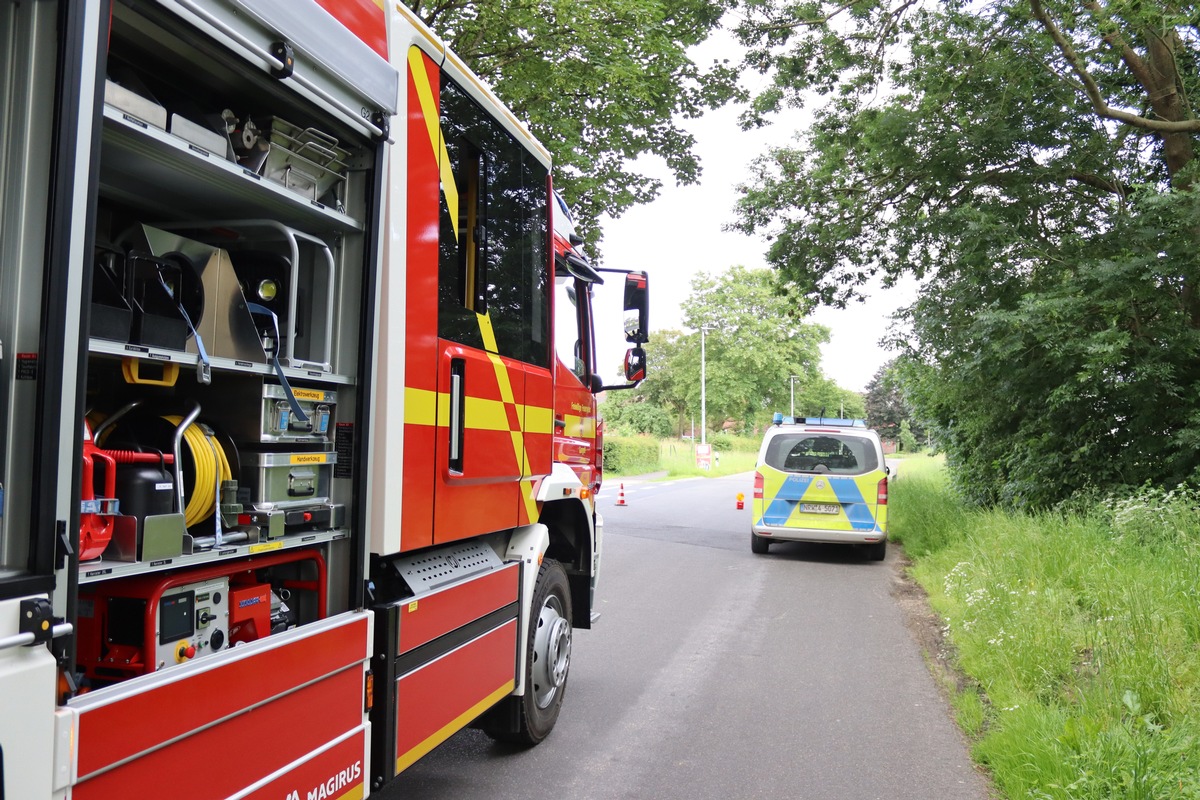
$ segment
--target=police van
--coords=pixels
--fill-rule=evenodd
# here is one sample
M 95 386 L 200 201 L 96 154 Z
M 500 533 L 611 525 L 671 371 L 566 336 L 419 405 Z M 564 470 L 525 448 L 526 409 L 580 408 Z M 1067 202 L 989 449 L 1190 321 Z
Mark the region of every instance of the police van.
M 870 560 L 883 560 L 886 555 L 888 474 L 879 437 L 863 420 L 816 418 L 795 419 L 776 413 L 759 450 L 754 483 L 751 550 L 764 555 L 773 541 L 795 541 L 864 545 Z

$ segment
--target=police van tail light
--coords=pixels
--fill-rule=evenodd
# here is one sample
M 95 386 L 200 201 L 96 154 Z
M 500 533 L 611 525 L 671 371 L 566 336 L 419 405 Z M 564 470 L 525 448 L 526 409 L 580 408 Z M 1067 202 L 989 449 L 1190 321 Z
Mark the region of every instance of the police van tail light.
M 888 499 L 888 481 L 886 477 L 879 481 L 877 489 L 877 505 L 887 505 Z
M 754 481 L 753 498 L 757 500 L 763 500 L 764 482 L 764 476 L 756 471 Z

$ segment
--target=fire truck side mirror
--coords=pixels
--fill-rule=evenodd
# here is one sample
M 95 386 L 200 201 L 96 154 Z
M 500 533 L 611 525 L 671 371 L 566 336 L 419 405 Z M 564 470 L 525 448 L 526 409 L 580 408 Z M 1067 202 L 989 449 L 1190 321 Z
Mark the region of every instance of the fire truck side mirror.
M 626 380 L 635 384 L 643 380 L 646 375 L 646 354 L 644 349 L 640 347 L 629 348 L 626 354 L 624 362 L 624 369 Z
M 626 274 L 624 292 L 624 329 L 626 341 L 633 344 L 643 344 L 649 341 L 648 330 L 648 280 L 645 272 L 631 272 Z

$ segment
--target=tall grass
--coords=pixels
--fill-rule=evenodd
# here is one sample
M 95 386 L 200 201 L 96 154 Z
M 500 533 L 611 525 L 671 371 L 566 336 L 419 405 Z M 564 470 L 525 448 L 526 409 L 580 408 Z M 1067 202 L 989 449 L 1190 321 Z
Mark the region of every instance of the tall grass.
M 955 498 L 940 475 L 906 473 L 893 487 L 890 508 L 891 531 L 914 560 L 913 575 L 927 590 L 961 668 L 978 686 L 956 702 L 965 729 L 976 735 L 973 755 L 990 769 L 1006 797 L 1085 799 L 1200 798 L 1200 535 L 1200 497 L 1189 493 L 1144 491 L 1136 497 L 1081 512 L 1022 515 L 967 508 Z
M 719 453 L 719 460 L 712 460 L 709 470 L 696 466 L 694 443 L 672 439 L 662 440 L 659 444 L 659 462 L 652 468 L 636 470 L 632 472 L 608 471 L 607 475 L 613 479 L 646 472 L 657 473 L 666 473 L 666 477 L 716 477 L 750 471 L 755 467 L 758 446 L 757 441 L 748 443 L 743 438 L 724 435 L 720 450 L 714 444 L 714 452 Z
M 756 462 L 757 450 L 750 452 L 741 450 L 719 451 L 719 463 L 714 461 L 707 470 L 696 466 L 693 443 L 667 440 L 662 443 L 660 453 L 660 467 L 668 471 L 668 477 L 681 477 L 698 476 L 713 477 L 734 474 L 753 470 Z

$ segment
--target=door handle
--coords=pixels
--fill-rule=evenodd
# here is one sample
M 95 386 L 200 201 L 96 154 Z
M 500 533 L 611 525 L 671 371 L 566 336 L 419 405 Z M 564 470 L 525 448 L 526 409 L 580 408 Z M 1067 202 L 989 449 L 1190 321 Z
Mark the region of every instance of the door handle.
M 461 359 L 453 359 L 451 363 L 450 390 L 449 439 L 449 469 L 461 473 L 463 469 L 464 408 L 465 402 L 465 361 Z

